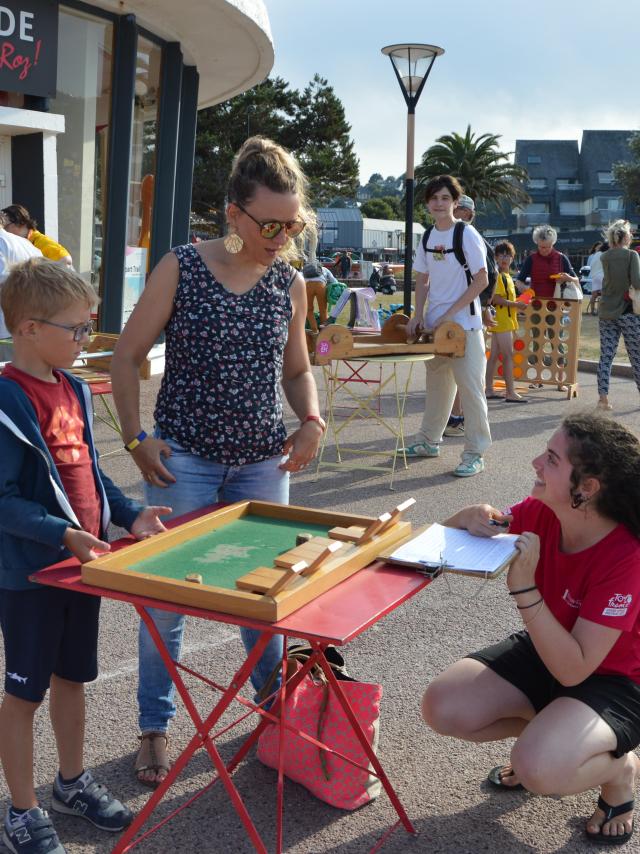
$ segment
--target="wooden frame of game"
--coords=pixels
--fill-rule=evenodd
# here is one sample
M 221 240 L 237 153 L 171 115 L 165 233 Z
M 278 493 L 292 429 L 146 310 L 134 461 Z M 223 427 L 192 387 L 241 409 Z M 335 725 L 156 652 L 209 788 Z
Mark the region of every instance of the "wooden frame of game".
M 513 353 L 514 367 L 513 372 L 516 383 L 552 385 L 567 392 L 567 399 L 578 396 L 578 383 L 577 378 L 582 306 L 579 300 L 546 299 L 535 297 L 519 316 L 520 324 L 514 335 Z M 497 375 L 502 377 L 501 363 Z M 490 348 L 490 334 L 487 338 Z
M 82 580 L 89 585 L 156 598 L 162 600 L 271 622 L 279 620 L 347 578 L 374 560 L 386 548 L 411 536 L 411 523 L 402 520 L 402 513 L 416 502 L 410 498 L 392 511 L 375 518 L 258 501 L 244 501 L 223 507 L 165 532 L 135 543 L 112 554 L 106 554 L 82 565 Z M 236 590 L 203 583 L 200 575 L 190 572 L 181 580 L 130 568 L 147 559 L 164 555 L 172 549 L 241 519 L 246 516 L 261 517 L 298 522 L 302 531 L 305 525 L 332 526 L 327 536 L 299 535 L 306 540 L 277 555 L 272 567 L 258 566 L 235 580 Z
M 357 328 L 351 329 L 335 324 L 327 325 L 316 334 L 307 330 L 307 345 L 311 362 L 315 365 L 326 365 L 332 360 L 403 354 L 428 354 L 454 356 L 464 356 L 466 340 L 465 333 L 459 324 L 452 322 L 445 322 L 434 331 L 425 331 L 418 335 L 414 341 L 408 343 L 405 329 L 408 319 L 404 314 L 394 314 L 386 321 L 380 333 L 360 332 Z

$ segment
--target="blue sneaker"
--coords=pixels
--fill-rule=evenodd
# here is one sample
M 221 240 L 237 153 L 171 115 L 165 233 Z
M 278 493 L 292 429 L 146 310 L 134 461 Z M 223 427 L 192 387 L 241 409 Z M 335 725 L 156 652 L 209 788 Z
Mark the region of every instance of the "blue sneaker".
M 484 462 L 482 456 L 478 454 L 469 453 L 465 453 L 460 463 L 453 472 L 454 476 L 461 477 L 470 477 L 484 471 Z
M 39 807 L 33 808 L 11 820 L 8 812 L 4 822 L 2 840 L 5 847 L 15 854 L 66 854 L 65 849 L 60 842 L 48 813 Z
M 90 771 L 85 771 L 75 784 L 67 789 L 62 785 L 59 773 L 54 781 L 51 807 L 54 811 L 83 818 L 89 821 L 95 826 L 102 830 L 118 832 L 127 827 L 133 821 L 133 814 L 129 808 L 125 806 L 113 796 L 105 786 L 96 782 Z
M 430 443 L 425 441 L 420 441 L 405 447 L 397 453 L 402 454 L 409 458 L 434 458 L 440 456 L 440 450 L 439 445 Z

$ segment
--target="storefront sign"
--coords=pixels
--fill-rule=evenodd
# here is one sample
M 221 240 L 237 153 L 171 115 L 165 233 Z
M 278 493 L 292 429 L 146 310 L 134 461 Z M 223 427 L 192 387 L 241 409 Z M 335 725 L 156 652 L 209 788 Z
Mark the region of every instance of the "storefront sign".
M 122 307 L 122 326 L 123 328 L 140 297 L 145 286 L 147 267 L 147 255 L 148 251 L 146 248 L 127 246 L 126 251 L 124 274 L 124 283 Z
M 58 0 L 4 0 L 0 5 L 0 90 L 23 93 L 34 96 L 55 97 L 57 77 Z

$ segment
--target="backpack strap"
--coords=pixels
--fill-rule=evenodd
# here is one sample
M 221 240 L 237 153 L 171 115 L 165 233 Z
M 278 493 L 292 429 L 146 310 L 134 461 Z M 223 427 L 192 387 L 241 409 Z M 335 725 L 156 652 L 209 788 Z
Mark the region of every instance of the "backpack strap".
M 422 241 L 422 246 L 425 252 L 428 251 L 427 246 L 428 240 L 434 226 L 431 223 L 425 230 L 423 234 Z

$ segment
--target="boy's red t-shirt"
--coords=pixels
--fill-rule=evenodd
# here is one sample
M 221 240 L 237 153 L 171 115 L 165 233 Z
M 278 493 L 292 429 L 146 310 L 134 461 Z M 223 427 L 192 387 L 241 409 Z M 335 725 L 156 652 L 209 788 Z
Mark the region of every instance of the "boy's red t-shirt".
M 550 611 L 566 630 L 571 632 L 578 617 L 605 626 L 621 630 L 621 635 L 594 673 L 626 676 L 640 684 L 640 541 L 624 525 L 619 525 L 598 543 L 577 553 L 567 554 L 560 550 L 560 524 L 554 513 L 540 501 L 531 497 L 512 507 L 513 521 L 509 529 L 510 533 L 535 532 L 540 538 L 540 556 L 535 575 L 535 581 Z
M 65 492 L 83 530 L 99 538 L 101 526 L 101 503 L 94 476 L 93 465 L 88 446 L 84 440 L 84 421 L 82 407 L 70 383 L 62 373 L 54 371 L 57 382 L 51 383 L 31 376 L 10 364 L 4 367 L 3 375 L 17 382 L 29 398 L 36 412 L 42 436 L 57 467 Z

